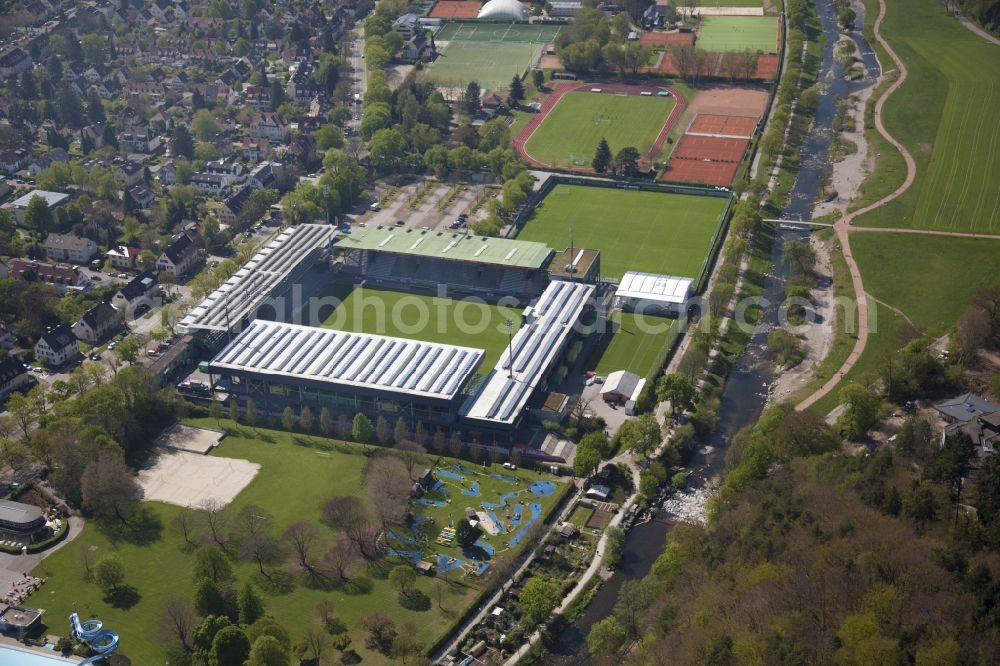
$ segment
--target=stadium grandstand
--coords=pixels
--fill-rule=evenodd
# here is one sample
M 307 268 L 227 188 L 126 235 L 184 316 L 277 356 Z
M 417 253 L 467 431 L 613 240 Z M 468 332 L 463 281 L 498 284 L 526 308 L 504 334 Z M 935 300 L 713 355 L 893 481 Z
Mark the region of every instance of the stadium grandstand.
M 245 400 L 250 397 L 263 412 L 279 414 L 287 405 L 325 407 L 334 413 L 400 416 L 429 423 L 451 424 L 484 356 L 484 350 L 457 346 L 260 320 L 255 320 L 210 362 L 208 370 L 214 375 L 228 380 L 232 397 Z
M 459 413 L 465 421 L 478 426 L 505 429 L 515 428 L 525 413 L 525 408 L 537 389 L 542 386 L 572 340 L 574 330 L 595 290 L 592 285 L 554 279 L 544 291 L 535 305 L 524 310 L 522 326 L 513 337 L 511 344 L 475 393 L 470 396 L 462 406 Z
M 286 304 L 279 301 L 302 276 L 324 256 L 335 234 L 335 229 L 329 225 L 305 224 L 287 228 L 260 249 L 248 262 L 188 313 L 180 323 L 181 329 L 190 332 L 213 332 L 227 334 L 237 331 L 263 313 L 262 306 L 270 306 L 272 310 L 266 313 L 275 319 L 292 320 L 297 313 L 289 311 L 292 302 Z M 277 312 L 278 306 L 284 308 L 285 312 Z
M 467 232 L 439 232 L 391 227 L 377 226 L 358 229 L 351 234 L 340 239 L 333 249 L 343 260 L 343 273 L 363 276 L 370 285 L 409 290 L 436 290 L 439 285 L 446 285 L 452 295 L 473 294 L 489 299 L 511 296 L 527 299 L 535 297 L 543 291 L 547 277 L 546 270 L 554 251 L 543 243 L 477 236 Z

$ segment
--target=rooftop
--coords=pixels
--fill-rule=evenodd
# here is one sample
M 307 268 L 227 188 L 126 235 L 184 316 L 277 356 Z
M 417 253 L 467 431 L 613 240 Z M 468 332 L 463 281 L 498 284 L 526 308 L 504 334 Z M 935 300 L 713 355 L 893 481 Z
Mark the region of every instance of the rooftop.
M 485 354 L 484 350 L 376 335 L 349 332 L 261 320 L 256 320 L 215 357 L 210 366 L 213 373 L 223 370 L 259 373 L 274 377 L 287 377 L 353 387 L 374 389 L 407 395 L 441 399 L 453 399 L 479 366 Z
M 616 291 L 616 297 L 629 298 L 675 304 L 684 304 L 690 292 L 692 282 L 690 278 L 630 271 L 624 274 Z
M 10 524 L 28 526 L 44 518 L 42 512 L 38 507 L 31 505 L 9 500 L 0 500 L 0 522 Z
M 1000 412 L 1000 405 L 996 405 L 972 393 L 965 393 L 955 398 L 936 404 L 935 408 L 946 417 L 960 422 L 973 420 L 984 415 Z
M 517 420 L 535 389 L 541 383 L 581 314 L 594 289 L 591 285 L 556 280 L 550 283 L 534 305 L 524 311 L 524 322 L 512 339 L 513 369 L 510 360 L 510 350 L 506 350 L 477 393 L 466 401 L 459 412 L 465 417 L 503 424 L 512 424 Z
M 351 250 L 368 250 L 455 260 L 524 268 L 542 268 L 552 251 L 545 243 L 500 238 L 482 237 L 463 232 L 437 232 L 396 227 L 370 226 L 357 229 L 337 242 L 338 247 Z
M 332 226 L 305 224 L 286 229 L 264 246 L 239 270 L 217 289 L 209 295 L 182 320 L 181 325 L 189 330 L 198 329 L 225 331 L 250 315 L 317 250 L 327 245 L 336 233 Z
M 69 195 L 64 193 L 41 190 L 34 190 L 13 201 L 12 206 L 16 208 L 27 208 L 31 200 L 36 196 L 43 198 L 49 207 L 55 206 L 69 199 Z

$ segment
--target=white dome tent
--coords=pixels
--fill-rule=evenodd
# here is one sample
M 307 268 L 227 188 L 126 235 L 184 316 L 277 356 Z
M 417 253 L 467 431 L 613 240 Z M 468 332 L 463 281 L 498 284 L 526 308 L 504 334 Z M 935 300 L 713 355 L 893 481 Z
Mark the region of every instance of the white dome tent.
M 515 21 L 525 21 L 527 18 L 527 12 L 524 6 L 517 0 L 490 0 L 486 4 L 482 6 L 478 15 L 477 19 L 501 19 Z

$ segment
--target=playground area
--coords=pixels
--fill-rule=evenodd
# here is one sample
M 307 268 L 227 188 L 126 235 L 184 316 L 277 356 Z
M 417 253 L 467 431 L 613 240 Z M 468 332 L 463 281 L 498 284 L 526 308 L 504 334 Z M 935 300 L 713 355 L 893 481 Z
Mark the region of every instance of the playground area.
M 779 40 L 779 18 L 770 16 L 705 16 L 701 20 L 696 43 L 698 48 L 705 51 L 718 53 L 748 50 L 754 52 L 769 54 L 777 53 Z
M 442 463 L 431 471 L 431 476 L 421 480 L 426 490 L 411 502 L 413 516 L 407 528 L 390 531 L 386 535 L 388 554 L 417 563 L 422 561 L 431 564 L 439 575 L 456 570 L 462 576 L 478 577 L 487 573 L 494 557 L 507 551 L 516 551 L 523 546 L 529 533 L 558 502 L 567 486 L 544 478 L 534 471 L 501 469 L 502 473 L 470 463 Z M 470 520 L 480 532 L 473 543 L 459 545 L 457 525 L 460 520 Z
M 635 86 L 595 84 L 561 86 L 549 96 L 550 104 L 543 105 L 540 121 L 526 126 L 514 144 L 525 158 L 536 164 L 589 170 L 594 153 L 602 137 L 608 141 L 612 154 L 627 146 L 636 147 L 648 163 L 661 150 L 672 122 L 676 119 L 675 108 L 683 108 L 683 100 L 667 89 L 656 86 Z

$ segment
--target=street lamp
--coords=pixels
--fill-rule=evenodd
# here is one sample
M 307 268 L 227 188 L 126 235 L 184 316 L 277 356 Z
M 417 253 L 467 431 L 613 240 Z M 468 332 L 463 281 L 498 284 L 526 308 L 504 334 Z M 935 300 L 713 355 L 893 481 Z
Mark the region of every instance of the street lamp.
M 508 368 L 509 372 L 508 375 L 509 379 L 513 379 L 513 364 L 514 360 L 513 358 L 512 339 L 513 323 L 511 319 L 506 319 L 505 324 L 508 334 L 509 341 L 508 350 L 509 363 Z

